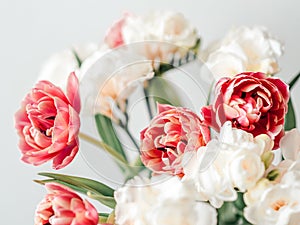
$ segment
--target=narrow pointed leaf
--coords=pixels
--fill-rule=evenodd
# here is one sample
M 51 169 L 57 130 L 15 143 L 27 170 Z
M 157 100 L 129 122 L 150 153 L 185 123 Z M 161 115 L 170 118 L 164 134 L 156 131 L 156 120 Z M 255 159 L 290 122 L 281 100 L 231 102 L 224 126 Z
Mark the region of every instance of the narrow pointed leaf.
M 105 196 L 111 196 L 111 198 L 114 194 L 114 190 L 108 186 L 102 183 L 90 179 L 72 176 L 60 174 L 50 173 L 39 173 L 39 175 L 55 179 L 56 180 L 63 182 L 81 189 L 95 193 L 98 193 Z
M 296 83 L 300 77 L 300 73 L 296 75 L 292 80 L 291 82 L 290 80 L 289 86 L 290 91 Z
M 99 114 L 97 114 L 96 116 L 95 114 L 95 119 L 97 127 L 98 132 L 103 142 L 115 150 L 122 156 L 125 161 L 127 161 L 125 153 L 117 135 L 116 136 L 115 130 L 113 127 L 112 120 L 107 117 L 103 115 Z
M 153 78 L 149 83 L 148 91 L 149 95 L 149 97 L 152 97 L 154 101 L 154 107 L 156 107 L 156 102 L 163 104 L 169 104 L 175 106 L 179 106 L 181 105 L 179 96 L 177 96 L 175 88 L 167 81 L 165 79 L 161 78 Z
M 113 209 L 115 208 L 116 203 L 114 197 L 106 196 L 96 193 L 88 192 L 87 195 L 89 197 L 100 202 L 105 205 Z

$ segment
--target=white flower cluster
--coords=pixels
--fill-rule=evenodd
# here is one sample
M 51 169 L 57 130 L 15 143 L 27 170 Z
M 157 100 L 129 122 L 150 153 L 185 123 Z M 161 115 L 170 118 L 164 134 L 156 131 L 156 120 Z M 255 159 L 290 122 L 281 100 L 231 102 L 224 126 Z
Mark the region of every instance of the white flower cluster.
M 181 182 L 178 177 L 167 177 L 160 175 L 149 180 L 144 178 L 136 177 L 131 180 L 123 187 L 122 187 L 115 192 L 115 197 L 117 204 L 115 210 L 115 221 L 117 225 L 159 225 L 163 224 L 182 225 L 212 225 L 217 224 L 217 217 L 216 210 L 207 203 L 195 201 L 193 192 L 194 190 L 191 184 L 185 182 Z
M 206 147 L 201 147 L 195 154 L 195 156 L 190 156 L 189 153 L 186 157 L 186 162 L 183 166 L 185 175 L 182 180 L 191 180 L 194 182 L 198 195 L 199 200 L 205 201 L 209 201 L 213 206 L 217 208 L 221 207 L 224 201 L 233 201 L 237 199 L 237 193 L 235 189 L 244 192 L 250 188 L 254 187 L 258 181 L 263 177 L 265 170 L 265 166 L 262 157 L 265 155 L 272 155 L 271 150 L 273 146 L 272 140 L 266 135 L 260 135 L 254 138 L 253 135 L 242 130 L 233 128 L 231 126 L 231 122 L 226 122 L 223 126 L 218 140 L 214 139 L 209 142 Z M 211 165 L 207 165 L 207 163 L 211 163 Z
M 237 197 L 237 190 L 244 193 L 244 199 L 246 206 L 244 210 L 244 217 L 253 224 L 266 225 L 298 224 L 300 218 L 300 132 L 294 129 L 286 134 L 281 141 L 282 152 L 285 159 L 276 166 L 271 164 L 274 157 L 272 150 L 273 142 L 267 135 L 260 135 L 256 137 L 249 133 L 232 127 L 230 122 L 226 122 L 222 128 L 218 140 L 214 139 L 209 142 L 207 146 L 201 148 L 195 153 L 186 153 L 184 163 L 184 176 L 181 180 L 177 177 L 167 178 L 161 175 L 153 178 L 162 180 L 156 183 L 152 180 L 136 177 L 114 193 L 117 204 L 116 209 L 116 224 L 122 225 L 181 224 L 216 224 L 216 212 L 214 208 L 220 208 L 225 201 L 235 201 Z M 210 204 L 204 203 L 208 200 Z
M 275 180 L 265 178 L 261 179 L 257 184 L 245 193 L 244 198 L 247 206 L 244 211 L 246 219 L 253 224 L 262 225 L 281 225 L 285 224 L 294 225 L 299 224 L 300 218 L 300 132 L 294 128 L 282 138 L 280 145 L 284 160 L 279 163 L 279 165 L 269 168 L 269 176 L 274 175 Z
M 195 46 L 197 39 L 197 33 L 196 29 L 192 24 L 188 22 L 184 15 L 178 12 L 166 11 L 155 11 L 144 16 L 128 16 L 123 27 L 122 32 L 123 38 L 125 44 L 144 41 L 156 41 L 167 42 L 181 47 L 188 48 Z
M 282 139 L 280 145 L 284 159 L 277 165 L 271 164 L 274 158 L 272 150 L 273 144 L 272 140 L 266 135 L 261 135 L 254 137 L 250 134 L 246 132 L 232 127 L 230 122 L 226 122 L 222 128 L 218 140 L 211 140 L 206 147 L 202 147 L 195 153 L 189 153 L 185 155 L 184 171 L 185 175 L 182 180 L 183 182 L 192 181 L 197 192 L 196 199 L 203 201 L 209 201 L 211 205 L 219 209 L 225 201 L 235 201 L 237 198 L 237 191 L 244 193 L 244 199 L 246 206 L 244 210 L 244 215 L 247 220 L 253 224 L 262 225 L 266 225 L 299 224 L 300 218 L 300 132 L 294 129 L 286 134 Z

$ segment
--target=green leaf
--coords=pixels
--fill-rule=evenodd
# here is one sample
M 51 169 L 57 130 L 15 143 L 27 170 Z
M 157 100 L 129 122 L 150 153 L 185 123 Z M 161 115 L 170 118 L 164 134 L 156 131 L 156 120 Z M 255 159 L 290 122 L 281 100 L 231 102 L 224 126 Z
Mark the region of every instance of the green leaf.
M 76 51 L 75 50 L 74 48 L 73 50 L 72 50 L 76 60 L 79 68 L 81 67 L 82 63 L 82 61 L 79 57 Z
M 112 209 L 114 209 L 116 204 L 114 197 L 106 196 L 102 195 L 97 193 L 97 194 L 91 192 L 87 192 L 87 196 L 102 203 L 103 204 L 111 208 Z
M 43 173 L 38 173 L 39 175 L 51 178 L 68 184 L 72 186 L 86 190 L 86 192 L 89 191 L 103 195 L 108 196 L 113 196 L 114 194 L 114 189 L 104 184 L 97 181 L 91 179 L 73 176 L 66 175 L 62 174 L 57 174 L 53 173 L 41 172 Z
M 290 91 L 296 83 L 300 77 L 300 73 L 296 75 L 292 80 L 291 82 L 290 80 L 289 86 Z
M 151 97 L 155 100 L 153 101 L 163 104 L 167 104 L 175 106 L 179 106 L 181 105 L 179 96 L 177 96 L 176 91 L 172 85 L 168 81 L 164 79 L 159 77 L 154 77 L 149 83 L 148 89 L 149 97 Z M 155 105 L 156 108 L 156 103 Z
M 90 179 L 72 176 L 60 174 L 48 173 L 39 173 L 39 175 L 51 178 L 53 179 L 35 181 L 41 184 L 44 184 L 50 182 L 54 182 L 62 184 L 76 191 L 86 195 L 89 197 L 94 199 L 111 208 L 114 208 L 115 204 L 114 195 L 114 190 L 108 186 L 102 183 Z
M 193 47 L 189 50 L 193 51 L 196 56 L 198 52 L 198 50 L 199 48 L 201 43 L 201 39 L 199 38 L 198 38 L 195 45 L 193 46 L 195 47 Z
M 218 209 L 218 225 L 234 225 L 238 224 L 245 225 L 249 225 L 251 224 L 247 221 L 246 220 L 243 215 L 243 212 L 245 205 L 243 198 L 243 193 L 239 192 L 238 191 L 238 195 L 237 200 L 236 200 L 232 202 L 224 202 L 224 203 L 221 208 Z
M 100 224 L 108 222 L 107 221 L 107 217 L 108 219 L 109 215 L 108 213 L 98 213 L 99 217 L 99 222 Z
M 111 119 L 101 114 L 97 114 L 96 116 L 95 114 L 95 119 L 97 127 L 98 132 L 100 136 L 104 143 L 108 145 L 117 151 L 123 158 L 127 163 L 127 159 L 122 146 L 117 135 L 116 135 Z
M 290 130 L 296 127 L 296 118 L 294 109 L 292 101 L 292 100 L 290 97 L 288 104 L 288 111 L 285 117 L 285 124 L 284 126 L 286 131 Z

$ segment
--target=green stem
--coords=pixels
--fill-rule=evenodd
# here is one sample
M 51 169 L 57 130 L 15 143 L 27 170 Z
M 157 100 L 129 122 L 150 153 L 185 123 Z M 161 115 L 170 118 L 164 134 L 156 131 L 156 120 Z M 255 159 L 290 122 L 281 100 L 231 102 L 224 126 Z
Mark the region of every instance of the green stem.
M 151 107 L 148 94 L 149 94 L 147 88 L 148 87 L 144 87 L 143 89 L 145 97 L 146 104 L 150 120 L 152 120 L 153 116 L 153 114 L 151 110 Z
M 77 62 L 79 69 L 81 67 L 82 63 L 82 61 L 79 57 L 76 51 L 75 50 L 74 48 L 73 50 L 72 50 Z
M 81 132 L 80 131 L 79 136 L 80 138 L 97 147 L 99 147 L 106 150 L 109 153 L 117 160 L 127 165 L 128 161 L 127 163 L 124 158 L 117 152 L 109 146 L 103 142 L 96 139 L 88 135 Z
M 131 133 L 128 128 L 128 126 L 127 126 L 125 127 L 124 128 L 124 129 L 126 132 L 128 136 L 131 140 L 133 144 L 134 144 L 138 151 L 140 151 L 140 148 L 136 141 Z
M 293 80 L 289 82 L 289 89 L 291 90 L 296 83 L 300 77 L 300 73 L 299 73 L 292 79 Z
M 207 105 L 211 104 L 210 103 L 210 99 L 212 94 L 214 83 L 213 81 L 210 86 L 207 100 Z

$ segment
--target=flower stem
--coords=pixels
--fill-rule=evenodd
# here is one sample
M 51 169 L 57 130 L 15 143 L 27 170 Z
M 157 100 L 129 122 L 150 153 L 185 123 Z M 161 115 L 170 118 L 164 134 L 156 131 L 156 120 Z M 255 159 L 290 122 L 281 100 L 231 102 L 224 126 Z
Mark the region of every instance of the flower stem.
M 140 150 L 139 146 L 131 133 L 128 128 L 128 126 L 125 126 L 124 129 L 128 136 L 131 140 L 132 142 L 138 150 L 139 151 Z
M 130 139 L 133 144 L 134 144 L 138 151 L 139 151 L 139 144 L 138 144 L 133 136 L 129 130 L 128 126 L 129 122 L 129 116 L 127 112 L 127 111 L 124 112 L 125 120 L 125 124 L 120 121 L 119 126 L 124 129 L 124 130 Z
M 214 82 L 212 82 L 210 86 L 208 95 L 207 102 L 206 101 L 207 105 L 210 105 L 210 101 L 212 96 L 213 86 L 214 86 Z
M 151 108 L 150 101 L 148 100 L 150 100 L 148 95 L 149 95 L 147 87 L 144 87 L 143 89 L 145 97 L 146 104 L 150 120 L 152 120 L 153 116 L 153 114 Z
M 103 142 L 100 141 L 88 135 L 81 132 L 80 131 L 79 136 L 80 138 L 98 147 L 99 147 L 103 148 L 104 146 L 103 147 Z
M 110 146 L 105 143 L 94 138 L 86 134 L 80 132 L 79 135 L 80 138 L 88 142 L 89 143 L 101 148 L 105 150 L 112 156 L 116 159 L 115 160 L 119 161 L 124 164 L 127 165 L 128 163 L 124 157 L 118 153 L 115 149 L 111 148 Z

